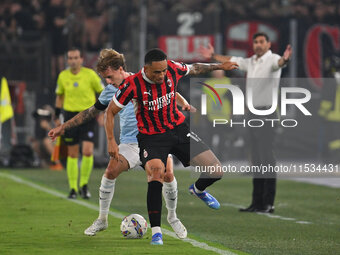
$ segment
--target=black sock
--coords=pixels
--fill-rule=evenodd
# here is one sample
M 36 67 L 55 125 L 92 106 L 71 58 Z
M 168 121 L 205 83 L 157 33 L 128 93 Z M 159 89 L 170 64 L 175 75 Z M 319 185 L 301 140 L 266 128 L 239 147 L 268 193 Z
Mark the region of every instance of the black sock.
M 151 224 L 151 227 L 156 227 L 161 226 L 161 219 L 162 199 L 162 188 L 163 184 L 157 181 L 152 181 L 148 183 L 147 202 L 147 206 L 150 224 Z
M 211 185 L 215 182 L 221 179 L 222 178 L 215 178 L 207 177 L 206 175 L 202 174 L 201 174 L 199 178 L 195 183 L 195 187 L 200 191 L 204 191 L 207 187 Z

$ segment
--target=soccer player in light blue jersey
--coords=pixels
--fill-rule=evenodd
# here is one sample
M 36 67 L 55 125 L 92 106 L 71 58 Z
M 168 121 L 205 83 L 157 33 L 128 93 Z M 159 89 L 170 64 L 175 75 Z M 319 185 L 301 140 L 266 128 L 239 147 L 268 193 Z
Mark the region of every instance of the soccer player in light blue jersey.
M 95 220 L 91 226 L 84 231 L 85 235 L 93 236 L 98 232 L 104 230 L 108 227 L 108 214 L 110 206 L 114 193 L 115 183 L 116 179 L 122 172 L 140 165 L 138 142 L 136 136 L 138 133 L 137 122 L 132 101 L 119 113 L 120 121 L 120 135 L 119 156 L 118 160 L 111 158 L 106 169 L 101 181 L 101 185 L 99 190 L 100 206 L 99 217 Z M 124 56 L 112 49 L 104 49 L 100 53 L 97 65 L 97 70 L 101 76 L 105 79 L 108 84 L 100 95 L 97 101 L 93 106 L 82 112 L 63 124 L 51 130 L 48 135 L 51 139 L 55 139 L 57 136 L 62 135 L 65 131 L 77 126 L 93 118 L 106 109 L 113 97 L 118 87 L 131 73 L 126 72 L 126 68 Z M 177 200 L 177 182 L 173 173 L 173 162 L 170 154 L 167 161 L 166 172 L 164 176 L 163 194 L 168 211 L 167 220 L 179 238 L 186 238 L 187 234 L 187 230 L 178 218 L 176 214 Z M 178 99 L 177 103 L 181 106 L 183 110 L 189 111 L 193 109 L 184 98 L 178 94 Z

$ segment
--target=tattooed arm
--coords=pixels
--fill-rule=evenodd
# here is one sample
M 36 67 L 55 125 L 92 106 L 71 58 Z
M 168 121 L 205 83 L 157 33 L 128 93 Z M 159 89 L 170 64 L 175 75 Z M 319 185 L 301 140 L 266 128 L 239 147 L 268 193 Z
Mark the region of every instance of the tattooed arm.
M 65 130 L 68 130 L 72 128 L 80 125 L 87 122 L 92 119 L 96 117 L 102 111 L 100 110 L 99 110 L 93 106 L 79 113 L 71 119 L 64 123 L 63 126 Z
M 54 140 L 59 136 L 64 134 L 65 130 L 68 130 L 78 126 L 92 119 L 98 115 L 101 111 L 94 106 L 91 107 L 79 113 L 72 118 L 61 125 L 49 131 L 48 136 L 53 140 Z
M 190 64 L 190 69 L 189 74 L 194 75 L 201 74 L 209 72 L 216 70 L 230 70 L 237 69 L 238 67 L 237 63 L 228 61 L 227 62 L 219 63 L 210 63 L 212 64 L 206 63 L 195 63 L 191 65 Z

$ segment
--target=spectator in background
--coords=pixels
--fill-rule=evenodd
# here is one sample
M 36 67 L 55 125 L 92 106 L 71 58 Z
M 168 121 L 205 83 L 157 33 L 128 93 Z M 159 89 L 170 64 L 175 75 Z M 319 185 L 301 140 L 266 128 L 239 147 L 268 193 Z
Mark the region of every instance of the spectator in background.
M 18 38 L 28 40 L 39 38 L 39 36 L 43 30 L 44 24 L 44 18 L 42 14 L 41 6 L 38 0 L 33 0 L 32 2 L 28 1 L 5 1 L 0 4 L 0 35 L 1 41 L 13 40 Z
M 338 19 L 339 18 L 334 19 L 336 11 L 336 5 L 331 3 L 332 2 L 327 3 L 321 2 L 316 2 L 314 6 L 313 15 L 316 22 L 321 23 L 332 23 L 337 21 Z
M 218 55 L 214 54 L 214 49 L 210 44 L 208 48 L 201 48 L 200 52 L 204 58 L 212 58 L 220 62 L 231 61 L 235 62 L 239 65 L 239 69 L 247 72 L 246 87 L 246 94 L 252 90 L 252 99 L 255 110 L 267 110 L 271 108 L 272 104 L 272 91 L 278 90 L 281 73 L 281 68 L 287 64 L 291 56 L 292 52 L 290 45 L 288 45 L 282 57 L 272 53 L 270 49 L 271 45 L 267 34 L 261 32 L 253 34 L 253 49 L 255 54 L 249 58 L 235 57 Z M 248 132 L 250 141 L 250 150 L 251 164 L 254 166 L 276 166 L 276 161 L 274 151 L 275 128 L 268 123 L 259 128 L 248 128 Z M 276 191 L 276 173 L 268 171 L 268 174 L 254 173 L 253 182 L 253 188 L 252 201 L 249 207 L 240 209 L 241 212 L 257 212 L 274 213 L 274 202 Z M 261 116 L 253 114 L 248 110 L 246 118 L 249 119 L 258 118 L 278 119 L 277 113 L 275 112 L 269 115 Z
M 52 55 L 51 70 L 51 74 L 53 81 L 56 77 L 57 73 L 64 69 L 64 54 L 67 49 L 67 35 L 68 33 L 66 25 L 67 20 L 65 15 L 66 9 L 63 4 L 63 0 L 51 0 L 45 11 L 46 25 L 46 29 L 50 34 L 50 41 L 52 45 Z
M 49 105 L 46 105 L 41 108 L 39 108 L 33 113 L 33 117 L 34 117 L 36 121 L 36 125 L 35 138 L 32 139 L 32 147 L 36 154 L 38 155 L 41 167 L 45 168 L 49 167 L 52 170 L 62 170 L 63 167 L 59 160 L 54 162 L 51 161 L 51 157 L 54 149 L 54 145 L 47 135 L 49 130 L 53 127 L 52 117 L 54 114 L 53 108 Z
M 134 14 L 140 10 L 140 1 L 125 1 L 121 0 L 113 1 L 100 0 L 96 1 L 54 0 L 13 0 L 3 0 L 0 4 L 0 38 L 12 39 L 25 32 L 32 30 L 51 33 L 51 40 L 54 57 L 52 68 L 52 77 L 65 67 L 61 56 L 65 51 L 68 45 L 76 45 L 84 50 L 90 49 L 96 52 L 103 44 L 113 39 L 108 39 L 107 22 L 108 11 L 112 7 L 120 11 L 114 22 L 117 33 L 121 35 L 125 30 L 129 32 L 120 39 L 113 38 L 115 44 L 119 49 L 124 39 L 131 44 L 139 40 L 130 37 L 130 29 L 139 28 L 138 15 Z M 227 17 L 229 21 L 244 19 L 270 19 L 280 17 L 294 17 L 306 19 L 312 22 L 336 22 L 340 8 L 338 2 L 334 0 L 317 1 L 309 0 L 274 0 L 268 5 L 267 1 L 261 0 L 232 2 L 224 0 L 214 2 L 205 0 L 187 1 L 182 2 L 145 0 L 148 11 L 148 25 L 150 30 L 154 30 L 163 10 L 170 10 L 174 12 L 201 12 L 205 14 L 211 14 L 222 9 L 221 13 L 233 13 Z M 124 16 L 124 20 L 132 20 L 131 28 L 127 30 L 124 23 L 120 24 L 120 16 Z M 79 35 L 82 25 L 86 27 L 87 38 L 82 35 L 78 37 L 79 42 L 73 34 Z M 153 42 L 152 38 L 157 35 L 157 31 L 151 33 L 149 43 Z M 124 49 L 134 48 L 124 42 Z M 89 12 L 84 15 L 85 11 Z M 94 29 L 95 25 L 98 29 Z
M 87 10 L 87 15 L 85 21 L 85 33 L 86 47 L 87 51 L 94 52 L 98 52 L 103 46 L 107 40 L 107 38 L 106 33 L 103 33 L 105 26 L 107 23 L 107 14 L 108 13 L 104 12 L 99 15 L 97 13 L 95 9 L 93 10 L 94 9 L 90 10 Z
M 0 38 L 2 42 L 7 42 L 5 41 L 11 40 L 10 23 L 10 19 L 9 4 L 5 2 L 4 3 L 0 3 Z
M 42 6 L 39 0 L 33 0 L 27 2 L 31 4 L 29 8 L 31 13 L 32 13 L 32 17 L 35 23 L 36 29 L 42 31 L 43 31 L 45 24 L 45 18 L 43 14 L 43 11 Z
M 84 6 L 80 6 L 76 8 L 69 14 L 68 19 L 68 27 L 70 31 L 69 35 L 68 36 L 68 45 L 71 45 L 80 49 L 85 50 L 86 46 L 85 29 L 85 25 L 86 13 L 85 8 Z

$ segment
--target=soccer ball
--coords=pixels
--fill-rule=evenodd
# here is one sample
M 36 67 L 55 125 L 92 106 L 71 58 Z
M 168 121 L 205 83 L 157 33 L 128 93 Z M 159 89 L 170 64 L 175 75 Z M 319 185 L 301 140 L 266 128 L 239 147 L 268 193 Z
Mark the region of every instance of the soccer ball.
M 147 225 L 148 227 L 146 220 L 141 215 L 137 214 L 132 214 L 123 218 L 120 228 L 121 232 L 124 237 L 129 238 L 135 239 L 138 238 L 142 238 L 143 236 L 147 231 Z

